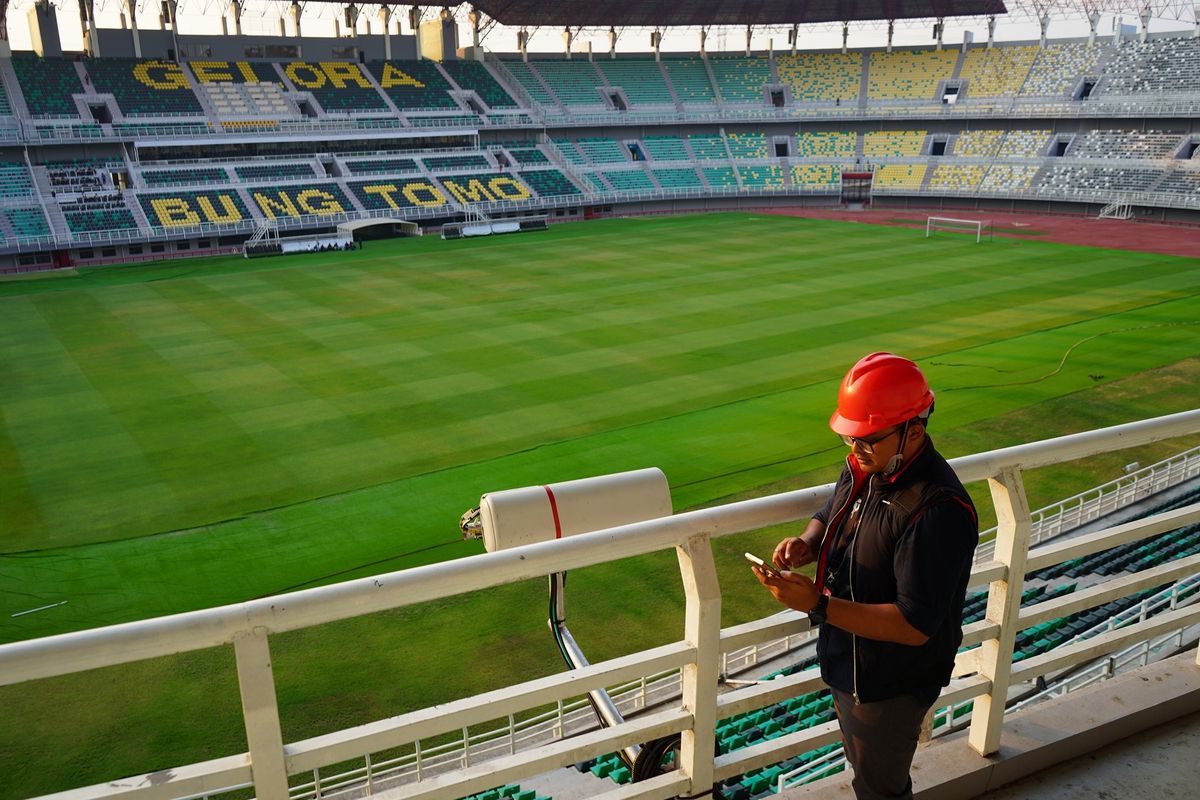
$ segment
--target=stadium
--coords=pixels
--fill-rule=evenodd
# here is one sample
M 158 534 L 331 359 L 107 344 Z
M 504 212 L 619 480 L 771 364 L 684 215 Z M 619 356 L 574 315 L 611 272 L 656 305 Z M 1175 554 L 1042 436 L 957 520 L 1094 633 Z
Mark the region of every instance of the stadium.
M 979 506 L 981 527 L 953 679 L 930 711 L 913 771 L 918 798 L 1097 795 L 1116 790 L 1190 796 L 1200 727 L 1200 347 L 1199 23 L 1191 5 L 950 0 L 940 3 L 492 1 L 401 6 L 330 3 L 31 3 L 19 21 L 3 1 L 0 47 L 0 761 L 1 797 L 318 798 L 828 798 L 849 796 L 849 772 L 808 616 L 780 609 L 751 576 L 742 553 L 765 555 L 823 505 L 846 453 L 825 425 L 845 367 L 871 351 L 900 351 L 922 365 L 939 398 L 930 431 Z M 1102 766 L 1113 759 L 1141 767 L 1111 784 Z

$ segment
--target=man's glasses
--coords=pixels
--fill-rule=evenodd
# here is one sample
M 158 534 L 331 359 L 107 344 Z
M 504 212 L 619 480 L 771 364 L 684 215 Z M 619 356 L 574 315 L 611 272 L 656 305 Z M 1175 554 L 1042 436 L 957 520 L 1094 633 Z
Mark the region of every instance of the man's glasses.
M 871 438 L 854 437 L 843 434 L 839 435 L 841 439 L 846 446 L 852 448 L 856 446 L 865 454 L 870 455 L 874 453 L 875 445 L 885 440 L 891 436 L 897 433 L 900 429 L 896 427 L 887 432 L 875 436 Z

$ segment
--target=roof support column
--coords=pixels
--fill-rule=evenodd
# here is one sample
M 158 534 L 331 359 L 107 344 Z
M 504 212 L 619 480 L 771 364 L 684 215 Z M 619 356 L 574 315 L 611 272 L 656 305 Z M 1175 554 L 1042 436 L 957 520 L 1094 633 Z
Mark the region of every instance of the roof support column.
M 791 49 L 791 54 L 795 55 L 798 47 L 798 24 L 793 24 L 793 25 L 789 34 L 789 42 Z
M 936 43 L 936 49 L 940 52 L 943 48 L 944 18 L 938 17 L 934 27 Z
M 472 35 L 472 47 L 477 49 L 480 45 L 480 26 L 481 14 L 474 5 L 468 14 L 468 19 L 471 27 Z
M 383 4 L 379 11 L 379 18 L 382 22 L 384 38 L 385 60 L 392 60 L 392 48 L 390 26 L 392 15 L 391 5 Z
M 563 30 L 563 39 L 565 51 L 565 56 L 567 60 L 572 60 L 572 51 L 573 35 L 569 26 L 565 26 Z
M 296 38 L 301 38 L 302 34 L 301 19 L 303 11 L 303 7 L 299 0 L 292 0 L 290 9 L 294 25 L 294 34 Z
M 527 48 L 529 36 L 528 31 L 523 28 L 518 31 L 517 38 L 518 48 L 523 61 L 527 62 L 528 60 Z
M 752 26 L 747 24 L 746 29 L 746 40 L 745 53 L 748 57 L 751 53 Z
M 423 58 L 421 43 L 420 28 L 423 12 L 420 6 L 411 6 L 409 13 L 409 22 L 413 32 L 417 59 Z
M 132 33 L 132 39 L 135 58 L 142 59 L 142 52 L 139 33 L 136 20 L 136 0 L 124 0 L 124 6 L 128 15 L 127 19 Z
M 996 16 L 989 16 L 987 24 L 988 36 L 987 49 L 992 49 L 994 45 L 994 37 L 996 25 Z
M 610 26 L 608 33 L 609 43 L 609 49 L 610 59 L 616 59 L 616 45 L 618 37 L 614 27 Z
M 893 52 L 893 44 L 895 19 L 889 19 L 887 29 L 887 45 L 886 49 L 889 54 Z
M 348 35 L 353 38 L 358 36 L 357 25 L 360 12 L 359 7 L 353 3 L 349 3 L 345 8 L 345 12 L 344 16 Z
M 847 54 L 849 25 L 848 21 L 843 21 L 842 32 L 842 41 L 841 54 Z
M 95 58 L 100 57 L 100 48 L 95 24 L 94 11 L 94 0 L 78 0 L 80 18 L 85 52 L 91 57 Z
M 1039 46 L 1043 49 L 1047 43 L 1047 34 L 1050 18 L 1048 11 L 1040 17 L 1040 41 Z
M 242 7 L 241 0 L 230 0 L 229 7 L 229 16 L 231 16 L 234 24 L 234 35 L 238 36 L 242 36 L 241 17 Z
M 1149 30 L 1149 24 L 1152 18 L 1152 14 L 1149 4 L 1143 8 L 1140 14 L 1141 25 L 1140 38 L 1141 43 L 1147 41 Z
M 699 31 L 699 50 L 702 57 L 706 57 L 706 50 L 707 28 L 701 27 Z

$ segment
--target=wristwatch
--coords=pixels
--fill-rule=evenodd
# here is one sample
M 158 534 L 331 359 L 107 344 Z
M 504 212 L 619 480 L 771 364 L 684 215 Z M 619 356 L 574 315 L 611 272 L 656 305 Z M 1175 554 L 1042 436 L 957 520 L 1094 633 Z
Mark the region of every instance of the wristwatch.
M 816 604 L 807 614 L 812 626 L 822 625 L 826 620 L 827 616 L 827 609 L 829 601 L 829 596 L 825 594 L 821 594 Z

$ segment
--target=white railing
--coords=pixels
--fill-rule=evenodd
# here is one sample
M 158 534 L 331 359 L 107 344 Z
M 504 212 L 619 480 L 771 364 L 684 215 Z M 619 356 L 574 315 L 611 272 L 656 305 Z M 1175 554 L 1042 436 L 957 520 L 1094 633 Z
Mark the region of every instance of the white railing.
M 1200 476 L 1200 445 L 1151 465 L 1134 470 L 1125 475 L 1031 512 L 1030 546 L 1098 519 L 1185 481 Z M 974 562 L 977 566 L 992 560 L 995 544 L 991 539 L 997 531 L 995 527 L 981 533 L 981 542 L 976 550 Z
M 713 783 L 837 741 L 836 722 L 789 734 L 713 758 L 716 720 L 821 688 L 814 670 L 719 695 L 716 688 L 722 653 L 809 629 L 804 614 L 783 614 L 720 630 L 721 597 L 711 545 L 712 539 L 807 518 L 823 504 L 832 487 L 825 485 L 709 508 L 591 533 L 223 607 L 0 646 L 0 684 L 9 685 L 194 650 L 233 645 L 249 752 L 75 790 L 71 797 L 192 797 L 252 783 L 257 797 L 288 800 L 290 776 L 310 776 L 319 768 L 396 748 L 576 697 L 585 692 L 679 669 L 682 676 L 682 702 L 635 715 L 618 726 L 592 731 L 480 763 L 468 763 L 405 787 L 404 797 L 454 799 L 663 736 L 681 735 L 677 770 L 615 791 L 613 796 L 659 798 L 706 792 Z M 672 548 L 677 552 L 685 602 L 684 627 L 674 643 L 460 700 L 287 744 L 283 743 L 269 642 L 272 635 Z M 981 755 L 997 752 L 1009 686 L 1083 663 L 1200 622 L 1200 607 L 1177 608 L 1013 664 L 1013 643 L 1018 630 L 1200 573 L 1200 555 L 1186 557 L 1021 609 L 1024 573 L 1199 522 L 1200 503 L 1030 551 L 1031 520 L 1022 485 L 1022 471 L 1200 432 L 1200 409 L 964 457 L 951 462 L 964 483 L 987 479 L 999 524 L 994 560 L 975 569 L 972 583 L 989 583 L 989 618 L 966 626 L 963 645 L 983 645 L 961 655 L 956 680 L 943 692 L 939 706 L 975 700 L 968 741 Z

